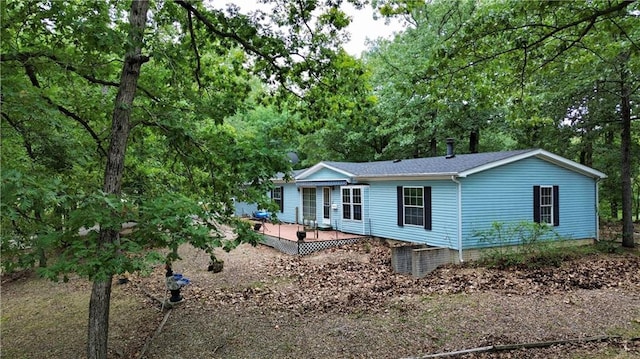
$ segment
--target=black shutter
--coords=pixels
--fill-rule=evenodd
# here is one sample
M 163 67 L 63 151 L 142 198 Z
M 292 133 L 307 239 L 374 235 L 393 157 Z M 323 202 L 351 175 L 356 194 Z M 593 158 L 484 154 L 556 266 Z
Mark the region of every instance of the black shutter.
M 403 187 L 398 185 L 397 190 L 397 225 L 402 227 L 404 222 L 403 201 L 403 195 L 404 197 L 403 191 Z
M 427 231 L 432 229 L 432 208 L 431 191 L 431 187 L 424 186 L 424 227 Z
M 284 187 L 282 186 L 280 186 L 280 198 L 279 207 L 281 213 L 285 212 L 284 211 Z
M 534 186 L 533 189 L 533 219 L 535 223 L 540 223 L 540 186 Z
M 560 225 L 559 218 L 559 211 L 560 213 L 559 206 L 559 186 L 555 185 L 553 187 L 553 224 L 554 226 L 558 226 Z

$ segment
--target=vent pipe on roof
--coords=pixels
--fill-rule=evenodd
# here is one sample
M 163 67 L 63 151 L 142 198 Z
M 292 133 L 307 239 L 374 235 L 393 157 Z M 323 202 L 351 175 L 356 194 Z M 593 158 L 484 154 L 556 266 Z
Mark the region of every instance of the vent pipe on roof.
M 446 141 L 446 145 L 447 151 L 446 158 L 449 159 L 455 157 L 454 144 L 454 139 L 452 138 L 447 138 Z

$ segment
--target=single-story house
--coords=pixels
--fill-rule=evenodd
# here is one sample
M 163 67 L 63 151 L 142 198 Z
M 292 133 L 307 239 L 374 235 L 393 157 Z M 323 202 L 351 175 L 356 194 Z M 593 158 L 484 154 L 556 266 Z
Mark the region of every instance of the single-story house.
M 567 239 L 598 239 L 598 181 L 607 176 L 601 172 L 541 149 L 534 149 L 455 155 L 451 144 L 446 156 L 360 163 L 323 161 L 307 169 L 296 171 L 290 183 L 281 178 L 274 179 L 275 188 L 270 195 L 279 206 L 278 219 L 284 222 L 297 223 L 309 221 L 344 232 L 401 241 L 433 247 L 448 248 L 461 260 L 467 259 L 466 250 L 481 248 L 490 245 L 478 237 L 479 232 L 490 230 L 495 222 L 506 224 L 529 222 L 546 223 L 554 228 L 554 232 Z

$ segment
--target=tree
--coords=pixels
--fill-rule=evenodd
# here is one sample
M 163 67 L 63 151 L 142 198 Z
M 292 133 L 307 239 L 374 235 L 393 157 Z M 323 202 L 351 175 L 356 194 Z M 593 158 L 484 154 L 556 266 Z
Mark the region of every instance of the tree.
M 128 40 L 126 44 L 124 61 L 114 107 L 111 129 L 110 142 L 105 170 L 103 188 L 104 193 L 119 196 L 121 191 L 126 149 L 130 130 L 130 120 L 133 101 L 135 97 L 142 64 L 148 61 L 148 57 L 142 55 L 142 49 L 149 2 L 145 0 L 132 2 L 129 18 L 130 27 Z M 106 275 L 97 276 L 94 280 L 90 299 L 88 333 L 88 358 L 99 358 L 106 357 L 107 349 L 108 327 L 112 273 L 106 273 Z M 119 240 L 120 228 L 102 227 L 100 231 L 98 250 L 102 250 Z
M 242 110 L 243 99 L 251 90 L 252 72 L 268 83 L 274 97 L 285 99 L 291 94 L 304 101 L 309 88 L 324 81 L 323 74 L 335 66 L 335 56 L 348 20 L 337 3 L 321 6 L 315 1 L 276 3 L 274 23 L 287 27 L 288 33 L 259 21 L 266 18 L 265 12 L 249 18 L 232 6 L 223 11 L 181 1 L 156 3 L 133 1 L 130 7 L 121 2 L 66 2 L 14 1 L 3 4 L 2 53 L 3 76 L 2 103 L 3 148 L 6 129 L 11 147 L 2 157 L 3 173 L 2 203 L 3 215 L 2 251 L 13 248 L 20 265 L 29 265 L 32 252 L 55 254 L 39 272 L 47 277 L 68 279 L 68 273 L 77 273 L 93 280 L 89 317 L 87 356 L 91 358 L 107 357 L 108 320 L 112 275 L 142 269 L 155 259 L 170 262 L 177 258 L 177 247 L 186 241 L 210 253 L 216 247 L 230 249 L 242 241 L 256 241 L 249 227 L 230 218 L 232 197 L 254 200 L 272 206 L 266 197 L 270 179 L 278 171 L 288 171 L 289 164 L 281 149 L 269 149 L 223 122 L 225 118 Z M 218 223 L 233 223 L 239 236 L 231 242 L 220 236 Z M 136 221 L 135 231 L 127 236 L 119 235 L 123 222 Z M 166 257 L 148 250 L 169 248 Z M 53 180 L 37 174 L 44 168 Z M 99 223 L 99 232 L 85 230 Z M 8 158 L 7 153 L 18 154 L 18 159 Z
M 447 66 L 457 64 L 452 56 L 458 50 L 448 45 L 471 19 L 476 7 L 475 2 L 434 2 L 427 4 L 415 2 L 391 2 L 377 1 L 383 15 L 403 14 L 410 26 L 391 41 L 381 41 L 372 48 L 365 59 L 373 70 L 373 87 L 378 99 L 376 107 L 389 137 L 389 146 L 385 149 L 387 158 L 395 158 L 439 155 L 438 144 L 442 149 L 445 138 L 452 137 L 468 143 L 468 146 L 459 146 L 459 152 L 478 152 L 482 150 L 499 150 L 509 146 L 507 136 L 499 133 L 504 123 L 504 100 L 496 89 L 497 85 L 505 81 L 504 77 L 490 76 L 478 71 L 469 71 L 456 76 L 447 75 Z M 503 72 L 504 63 L 494 63 L 492 71 L 498 74 Z M 485 133 L 491 141 L 480 141 Z

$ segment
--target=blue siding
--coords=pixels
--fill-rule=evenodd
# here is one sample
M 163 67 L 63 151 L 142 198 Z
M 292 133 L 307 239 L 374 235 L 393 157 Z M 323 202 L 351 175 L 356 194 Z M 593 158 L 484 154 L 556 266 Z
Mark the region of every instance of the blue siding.
M 284 209 L 282 213 L 277 213 L 277 216 L 280 221 L 288 223 L 295 223 L 295 212 L 300 203 L 300 195 L 296 186 L 295 183 L 288 183 L 280 185 L 283 187 L 283 195 L 284 199 L 283 204 Z
M 286 184 L 284 187 L 284 213 L 278 213 L 278 217 L 281 221 L 289 223 L 302 223 L 302 188 L 297 188 L 295 184 Z M 340 226 L 341 211 L 340 213 L 341 203 L 340 190 L 338 186 L 333 186 L 331 193 L 331 198 L 332 204 L 336 204 L 336 210 L 332 209 L 330 214 L 332 227 Z M 319 224 L 321 224 L 323 219 L 323 187 L 316 187 L 316 217 Z M 298 214 L 298 218 L 296 222 L 296 210 Z
M 370 187 L 368 216 L 371 225 L 370 232 L 373 236 L 419 243 L 456 249 L 458 228 L 457 217 L 457 185 L 452 181 L 403 181 L 381 182 L 371 182 Z M 401 227 L 397 225 L 397 186 L 430 186 L 432 190 L 432 230 L 426 230 L 422 227 L 405 225 Z
M 331 196 L 332 205 L 336 205 L 336 209 L 331 209 L 330 214 L 331 226 L 335 229 L 341 227 L 341 192 L 339 186 L 332 187 Z
M 253 203 L 240 202 L 236 202 L 235 201 L 234 206 L 235 204 L 234 215 L 240 217 L 247 216 L 251 216 L 253 212 L 257 211 L 257 204 Z
M 281 184 L 275 183 L 275 187 L 283 186 L 283 194 L 284 200 L 283 202 L 284 212 L 276 212 L 277 219 L 283 222 L 291 223 L 295 223 L 295 215 L 296 207 L 300 206 L 300 194 L 295 184 L 296 183 L 288 183 Z M 257 211 L 257 203 L 235 202 L 235 207 L 234 214 L 237 216 L 251 216 L 253 212 Z M 269 198 L 271 193 L 266 193 Z
M 326 168 L 322 168 L 316 172 L 306 177 L 299 179 L 303 181 L 314 180 L 345 180 L 350 178 L 345 175 Z
M 576 239 L 595 238 L 596 234 L 595 218 L 596 214 L 595 183 L 593 179 L 536 158 L 529 158 L 472 175 L 467 178 L 461 178 L 462 185 L 463 221 L 463 248 L 485 247 L 487 243 L 480 242 L 476 233 L 490 228 L 493 222 L 500 222 L 506 225 L 524 222 L 533 222 L 533 185 L 559 185 L 560 225 L 552 228 L 563 237 Z

